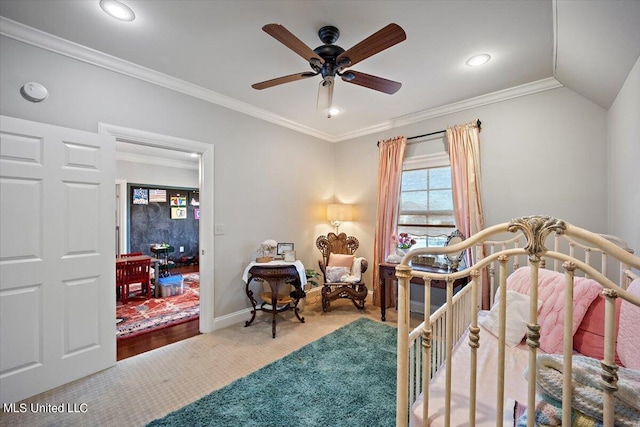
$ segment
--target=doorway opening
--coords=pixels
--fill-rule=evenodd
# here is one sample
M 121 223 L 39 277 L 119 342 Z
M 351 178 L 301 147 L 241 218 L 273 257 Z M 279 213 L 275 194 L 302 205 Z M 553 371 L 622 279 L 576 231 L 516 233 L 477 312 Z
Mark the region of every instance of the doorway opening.
M 193 325 L 192 334 L 183 338 L 198 334 L 199 300 L 199 188 L 167 185 L 176 183 L 198 185 L 198 164 L 184 163 L 185 168 L 179 168 L 174 159 L 181 154 L 169 150 L 160 154 L 172 157 L 171 167 L 165 165 L 165 158 L 159 157 L 154 159 L 154 165 L 146 155 L 143 162 L 132 155 L 128 144 L 116 143 L 116 177 L 131 179 L 142 165 L 149 169 L 139 176 L 146 183 L 126 183 L 126 200 L 119 200 L 121 204 L 125 204 L 128 212 L 121 222 L 127 225 L 128 235 L 123 235 L 119 240 L 124 242 L 116 264 L 125 269 L 127 260 L 137 260 L 150 263 L 150 281 L 149 292 L 139 283 L 132 284 L 125 298 L 121 289 L 116 303 L 117 350 L 118 360 L 177 341 L 172 333 L 174 326 L 188 322 Z M 156 185 L 149 182 L 159 178 Z M 147 257 L 146 261 L 138 257 Z
M 121 179 L 116 167 L 116 194 L 118 198 L 116 239 L 118 254 L 127 250 L 128 234 L 126 217 L 127 213 L 125 204 L 128 200 L 126 188 L 127 181 L 136 181 L 135 176 L 144 172 L 145 168 L 149 169 L 149 163 L 158 163 L 161 168 L 163 163 L 176 169 L 175 165 L 181 165 L 186 169 L 196 169 L 200 203 L 198 266 L 199 280 L 199 319 L 161 330 L 147 337 L 142 336 L 131 338 L 128 350 L 118 342 L 118 360 L 133 355 L 201 333 L 211 332 L 213 328 L 213 298 L 214 294 L 213 273 L 213 145 L 204 143 L 100 123 L 98 132 L 116 137 L 116 155 L 120 162 L 138 158 L 138 170 L 128 171 L 128 179 Z M 182 269 L 189 270 L 193 270 L 194 265 L 187 265 Z M 188 179 L 176 177 L 178 184 L 184 183 L 178 179 Z

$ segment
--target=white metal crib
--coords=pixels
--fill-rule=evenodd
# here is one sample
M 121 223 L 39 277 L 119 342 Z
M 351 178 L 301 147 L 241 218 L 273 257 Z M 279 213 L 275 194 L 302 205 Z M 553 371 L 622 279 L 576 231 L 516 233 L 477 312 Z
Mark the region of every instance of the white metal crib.
M 552 260 L 554 270 L 564 272 L 565 297 L 563 355 L 566 365 L 562 375 L 562 415 L 565 420 L 571 418 L 572 386 L 572 329 L 574 276 L 585 276 L 599 283 L 606 299 L 604 357 L 602 362 L 603 422 L 604 426 L 613 426 L 615 418 L 613 396 L 617 389 L 617 366 L 615 362 L 614 333 L 615 300 L 619 297 L 640 307 L 640 298 L 626 290 L 634 273 L 631 269 L 640 270 L 640 257 L 634 255 L 620 239 L 591 232 L 552 217 L 533 216 L 519 218 L 486 229 L 462 242 L 448 247 L 415 249 L 407 254 L 396 268 L 398 280 L 398 327 L 397 426 L 406 426 L 409 420 L 409 412 L 418 399 L 422 399 L 422 418 L 424 425 L 428 425 L 430 411 L 444 411 L 444 425 L 450 426 L 451 394 L 452 352 L 455 344 L 468 332 L 468 344 L 471 348 L 470 366 L 455 366 L 455 369 L 470 369 L 469 391 L 468 426 L 476 425 L 476 402 L 479 390 L 483 385 L 476 382 L 476 354 L 482 342 L 478 320 L 482 286 L 488 287 L 490 296 L 494 296 L 498 283 L 500 295 L 500 333 L 498 337 L 497 396 L 495 403 L 495 425 L 501 425 L 505 402 L 504 339 L 507 276 L 522 265 L 531 266 L 530 278 L 531 300 L 526 340 L 528 348 L 527 405 L 527 426 L 533 426 L 536 401 L 536 388 L 537 356 L 540 337 L 538 319 L 538 272 Z M 477 254 L 475 264 L 460 271 L 442 274 L 412 270 L 410 260 L 417 255 L 437 255 L 454 254 L 472 250 Z M 415 329 L 409 329 L 410 277 L 420 277 L 425 281 L 424 304 L 425 320 Z M 445 385 L 444 408 L 430 408 L 430 379 L 440 369 L 445 369 Z M 446 303 L 431 315 L 431 280 L 445 280 L 448 284 L 446 291 Z M 469 284 L 454 295 L 452 283 L 463 276 L 469 278 Z M 553 251 L 544 247 L 552 241 Z

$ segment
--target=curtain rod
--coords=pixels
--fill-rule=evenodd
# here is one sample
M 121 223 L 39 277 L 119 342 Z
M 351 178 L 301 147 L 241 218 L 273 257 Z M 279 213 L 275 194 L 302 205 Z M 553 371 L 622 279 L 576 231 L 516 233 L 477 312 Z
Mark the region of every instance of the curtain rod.
M 442 131 L 438 131 L 425 134 L 416 136 L 408 137 L 407 140 L 417 139 L 420 138 L 428 136 L 430 136 L 446 132 L 446 130 L 440 130 Z M 481 128 L 481 121 L 478 119 L 476 123 L 479 130 L 480 132 Z
M 434 135 L 444 133 L 447 131 L 445 130 L 440 130 L 442 131 L 438 131 L 420 135 L 409 137 L 408 136 L 407 140 L 411 140 Z M 476 123 L 479 130 L 480 132 L 481 130 L 481 121 L 478 119 Z M 379 146 L 380 141 L 378 141 L 377 145 Z

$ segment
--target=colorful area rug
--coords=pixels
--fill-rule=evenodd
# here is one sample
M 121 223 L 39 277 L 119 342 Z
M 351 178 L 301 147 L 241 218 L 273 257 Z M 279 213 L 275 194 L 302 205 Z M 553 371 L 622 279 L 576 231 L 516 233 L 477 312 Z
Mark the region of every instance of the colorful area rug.
M 166 297 L 146 299 L 142 297 L 133 297 L 125 306 L 120 303 L 116 306 L 117 338 L 119 340 L 130 338 L 146 333 L 189 321 L 199 317 L 199 273 L 188 273 L 183 275 L 184 283 L 184 294 Z
M 286 426 L 306 427 L 329 426 L 374 426 L 378 427 L 395 426 L 396 402 L 396 328 L 363 317 L 222 388 L 160 419 L 151 422 L 148 426 L 213 426 L 217 427 Z

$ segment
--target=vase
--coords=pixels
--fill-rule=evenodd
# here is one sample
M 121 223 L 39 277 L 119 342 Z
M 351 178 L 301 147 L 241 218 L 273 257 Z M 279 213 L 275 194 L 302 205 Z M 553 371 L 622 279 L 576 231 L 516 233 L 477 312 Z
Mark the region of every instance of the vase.
M 396 254 L 402 257 L 404 257 L 410 249 L 411 248 L 404 248 L 396 247 Z

